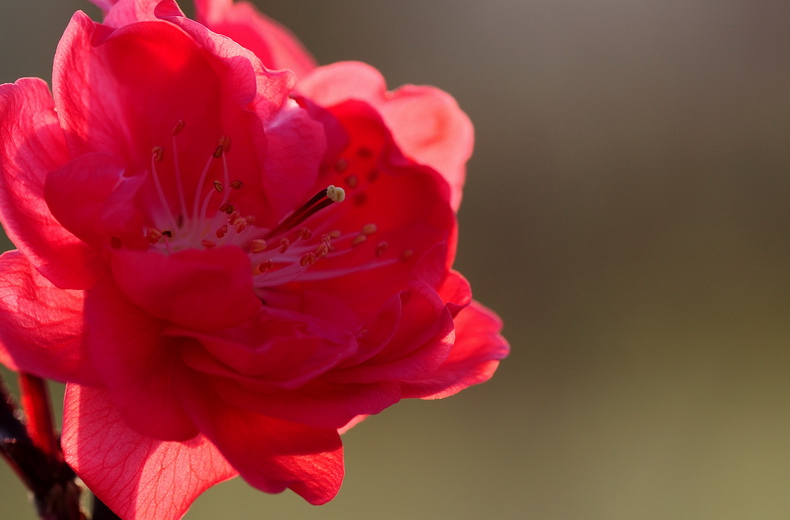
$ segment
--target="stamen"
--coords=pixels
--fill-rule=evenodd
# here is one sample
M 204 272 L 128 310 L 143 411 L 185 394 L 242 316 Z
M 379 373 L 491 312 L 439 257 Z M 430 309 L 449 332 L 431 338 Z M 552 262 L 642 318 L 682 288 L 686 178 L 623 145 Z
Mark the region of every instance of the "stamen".
M 149 228 L 147 232 L 147 236 L 150 243 L 155 244 L 161 240 L 163 233 L 157 229 L 153 228 Z
M 293 228 L 324 208 L 334 203 L 343 201 L 345 197 L 345 191 L 341 188 L 337 187 L 333 185 L 329 185 L 325 190 L 320 191 L 272 230 L 264 236 L 264 239 L 268 239 Z
M 265 240 L 261 239 L 253 239 L 250 244 L 250 249 L 252 253 L 258 253 L 263 252 L 266 248 L 267 244 Z
M 172 134 L 174 137 L 181 133 L 185 125 L 185 121 L 183 120 L 179 120 L 176 124 L 172 132 Z
M 214 187 L 217 192 L 222 193 L 224 189 L 223 184 L 218 181 L 215 180 L 213 183 Z
M 234 180 L 234 181 L 230 183 L 231 188 L 237 190 L 238 190 L 242 189 L 244 185 L 243 181 L 239 180 Z
M 301 257 L 300 261 L 300 265 L 304 267 L 308 267 L 314 265 L 317 261 L 316 254 L 312 252 L 308 252 Z
M 155 162 L 161 162 L 163 159 L 164 151 L 163 147 L 159 146 L 154 146 L 152 150 L 152 154 Z

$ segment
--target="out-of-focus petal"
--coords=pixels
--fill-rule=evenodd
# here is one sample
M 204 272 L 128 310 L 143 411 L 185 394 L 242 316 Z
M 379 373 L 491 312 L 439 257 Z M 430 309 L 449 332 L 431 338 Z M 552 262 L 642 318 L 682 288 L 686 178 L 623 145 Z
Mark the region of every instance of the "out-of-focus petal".
M 418 397 L 426 399 L 438 399 L 452 395 L 469 386 L 485 382 L 492 377 L 499 364 L 499 360 L 505 358 L 509 352 L 509 344 L 499 333 L 503 324 L 498 316 L 477 302 L 473 302 L 470 306 L 462 310 L 455 319 L 456 331 L 456 341 L 449 356 L 432 376 L 401 382 L 405 397 Z
M 194 0 L 197 20 L 213 31 L 227 36 L 255 53 L 267 68 L 275 70 L 288 69 L 294 72 L 300 78 L 304 77 L 315 68 L 316 64 L 314 59 L 294 35 L 280 24 L 263 15 L 249 2 L 233 2 L 233 0 Z
M 68 159 L 64 136 L 59 126 L 51 95 L 44 81 L 28 77 L 17 82 L 0 86 L 0 216 L 7 235 L 41 273 L 59 287 L 75 289 L 88 288 L 95 280 L 95 266 L 90 249 L 55 220 L 43 198 L 45 178 L 49 172 L 62 166 Z
M 98 388 L 69 384 L 66 391 L 64 410 L 64 422 L 61 442 L 66 460 L 91 490 L 106 504 L 125 520 L 165 520 L 181 518 L 198 495 L 211 486 L 233 477 L 238 474 L 212 443 L 201 435 L 185 442 L 161 441 L 141 435 L 129 428 L 117 412 L 107 391 Z

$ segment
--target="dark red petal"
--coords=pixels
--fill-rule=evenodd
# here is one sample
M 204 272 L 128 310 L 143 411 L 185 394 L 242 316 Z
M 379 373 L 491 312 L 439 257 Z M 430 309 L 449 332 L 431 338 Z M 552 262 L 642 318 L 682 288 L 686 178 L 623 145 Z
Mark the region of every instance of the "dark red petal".
M 210 486 L 231 478 L 237 474 L 214 445 L 201 435 L 185 442 L 162 441 L 142 436 L 129 428 L 114 408 L 112 400 L 106 391 L 99 388 L 68 384 L 65 398 L 63 432 L 61 442 L 66 460 L 93 493 L 125 520 L 167 520 L 180 518 L 199 495 Z
M 83 291 L 65 290 L 56 287 L 34 269 L 28 260 L 18 251 L 10 251 L 0 255 L 0 362 L 13 370 L 28 372 L 49 379 L 87 383 L 99 382 L 99 377 L 89 359 L 84 342 Z
M 185 250 L 168 255 L 153 251 L 143 252 L 124 250 L 113 251 L 111 262 L 113 275 L 119 288 L 130 301 L 155 317 L 188 328 L 204 331 L 218 330 L 239 324 L 254 316 L 261 307 L 261 302 L 252 290 L 252 270 L 249 258 L 243 250 L 234 246 L 229 246 L 210 250 Z
M 88 288 L 95 280 L 94 259 L 88 247 L 57 222 L 44 201 L 44 184 L 48 172 L 58 168 L 69 160 L 62 129 L 60 129 L 50 93 L 45 83 L 38 79 L 21 79 L 17 83 L 0 86 L 0 214 L 3 226 L 9 237 L 42 274 L 59 287 L 75 289 Z
M 401 294 L 403 308 L 398 327 L 392 339 L 374 356 L 358 366 L 336 370 L 327 375 L 327 380 L 340 383 L 363 383 L 424 377 L 434 372 L 448 356 L 452 343 L 453 322 L 450 313 L 434 290 L 418 282 L 414 282 L 409 285 L 409 290 Z
M 315 68 L 315 60 L 292 33 L 278 23 L 263 15 L 252 5 L 246 2 L 233 2 L 233 0 L 195 0 L 197 20 L 213 31 L 231 38 L 238 43 L 254 52 L 267 68 L 275 70 L 288 69 L 294 72 L 300 78 L 305 76 Z
M 179 345 L 185 341 L 161 335 L 163 324 L 128 302 L 108 280 L 89 291 L 85 304 L 85 318 L 90 330 L 88 345 L 96 370 L 100 373 L 115 407 L 130 427 L 142 435 L 162 440 L 184 441 L 193 438 L 199 433 L 178 402 L 174 388 L 174 374 L 181 362 L 178 356 Z
M 432 376 L 402 382 L 404 397 L 418 397 L 428 399 L 437 399 L 452 395 L 469 386 L 485 382 L 492 377 L 501 359 L 505 358 L 509 352 L 509 346 L 506 340 L 499 334 L 502 324 L 498 316 L 477 302 L 473 302 L 470 306 L 462 310 L 455 319 L 456 329 L 456 341 L 448 358 Z
M 186 330 L 170 330 L 170 334 L 192 337 L 202 344 L 203 348 L 184 348 L 184 361 L 196 370 L 233 379 L 257 381 L 264 388 L 270 389 L 299 387 L 336 366 L 355 352 L 358 346 L 352 333 L 310 316 L 288 311 L 270 311 L 265 308 L 256 317 L 236 327 L 211 333 L 202 333 Z
M 450 95 L 436 88 L 408 85 L 388 93 L 384 79 L 378 71 L 366 64 L 354 62 L 342 62 L 318 68 L 300 82 L 298 86 L 300 93 L 324 106 L 332 106 L 351 99 L 366 101 L 379 110 L 400 149 L 409 157 L 417 162 L 434 168 L 446 179 L 452 189 L 451 202 L 453 209 L 457 210 L 460 203 L 465 174 L 465 165 L 473 150 L 473 129 L 470 121 Z
M 332 499 L 338 491 L 343 478 L 343 448 L 337 431 L 333 429 L 319 429 L 277 419 L 235 408 L 220 400 L 213 391 L 199 380 L 194 378 L 180 388 L 187 393 L 184 399 L 194 420 L 202 432 L 217 446 L 224 456 L 249 484 L 261 490 L 270 493 L 279 493 L 288 487 L 312 504 L 322 504 Z
M 222 378 L 216 378 L 213 386 L 224 401 L 231 403 L 240 408 L 285 420 L 304 424 L 312 427 L 338 429 L 342 427 L 359 414 L 376 414 L 398 402 L 402 398 L 399 384 L 395 381 L 386 381 L 362 384 L 346 383 L 338 384 L 315 381 L 295 390 L 278 390 L 263 392 L 256 391 L 254 386 L 245 382 Z

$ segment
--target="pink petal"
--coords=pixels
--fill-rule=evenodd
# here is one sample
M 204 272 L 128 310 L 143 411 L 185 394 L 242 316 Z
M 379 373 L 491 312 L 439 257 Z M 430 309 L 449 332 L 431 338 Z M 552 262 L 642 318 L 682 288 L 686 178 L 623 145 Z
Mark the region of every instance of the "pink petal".
M 210 250 L 189 249 L 167 255 L 156 252 L 140 252 L 128 250 L 113 251 L 111 263 L 113 275 L 119 288 L 130 301 L 155 317 L 184 327 L 202 331 L 218 330 L 239 324 L 254 316 L 261 307 L 261 302 L 255 294 L 252 285 L 252 270 L 249 258 L 243 250 L 233 245 Z
M 146 179 L 146 175 L 125 176 L 125 165 L 113 157 L 98 153 L 82 155 L 48 176 L 45 186 L 44 195 L 51 210 L 62 225 L 86 242 L 95 245 L 109 247 L 113 239 L 128 247 L 147 248 L 148 244 L 141 232 L 144 223 L 143 215 L 135 201 L 138 191 Z
M 268 417 L 234 408 L 222 401 L 205 385 L 198 379 L 193 378 L 180 388 L 187 393 L 184 397 L 191 415 L 200 429 L 220 450 L 226 458 L 248 483 L 261 490 L 270 493 L 279 493 L 288 487 L 312 504 L 323 504 L 332 499 L 338 492 L 343 476 L 343 448 L 337 431 L 333 429 L 319 429 Z
M 162 0 L 113 0 L 112 5 L 108 6 L 100 5 L 107 13 L 103 21 L 104 25 L 115 28 L 141 21 L 152 21 L 156 19 L 154 12 L 156 5 Z
M 449 357 L 432 376 L 402 382 L 404 397 L 418 397 L 428 399 L 438 399 L 452 395 L 469 386 L 485 382 L 492 377 L 499 364 L 499 360 L 505 358 L 509 352 L 509 344 L 499 333 L 503 324 L 496 314 L 474 301 L 470 306 L 462 310 L 455 319 L 456 331 L 456 340 Z
M 18 251 L 10 251 L 0 255 L 0 362 L 13 370 L 28 372 L 46 378 L 62 381 L 76 381 L 86 383 L 98 382 L 98 376 L 89 360 L 84 343 L 83 291 L 65 290 L 56 287 L 34 269 L 30 262 Z
M 199 495 L 210 486 L 231 478 L 237 474 L 214 445 L 201 435 L 183 443 L 162 441 L 142 436 L 130 429 L 115 410 L 111 399 L 105 390 L 72 384 L 68 384 L 65 398 L 63 432 L 61 442 L 67 462 L 94 493 L 121 517 L 128 520 L 168 520 L 180 518 Z
M 211 157 L 221 137 L 228 136 L 233 144 L 227 158 L 229 174 L 246 185 L 241 197 L 258 202 L 264 197 L 260 176 L 267 152 L 266 137 L 261 122 L 270 120 L 287 101 L 293 78 L 289 72 L 273 73 L 264 70 L 255 56 L 228 39 L 209 32 L 203 27 L 182 17 L 167 18 L 187 29 L 164 22 L 135 23 L 112 31 L 77 12 L 66 31 L 58 49 L 53 80 L 56 105 L 72 151 L 79 155 L 99 151 L 117 158 L 132 176 L 151 169 L 151 150 L 158 146 L 167 147 L 165 159 L 172 162 L 172 132 L 178 120 L 187 123 L 179 137 L 180 165 L 189 206 L 213 186 L 210 179 L 202 186 L 195 187 L 206 162 Z M 168 175 L 162 180 L 165 193 L 176 194 L 175 175 Z M 161 205 L 149 182 L 148 203 L 158 209 Z M 324 153 L 320 143 L 315 155 Z
M 129 426 L 142 435 L 162 440 L 184 441 L 194 437 L 199 433 L 179 403 L 173 387 L 174 374 L 181 362 L 178 357 L 179 345 L 185 341 L 162 335 L 163 324 L 128 302 L 110 282 L 103 282 L 90 291 L 85 304 L 85 317 L 90 329 L 88 344 L 93 362 L 103 379 L 109 395 L 115 407 Z
M 52 98 L 45 83 L 38 79 L 21 79 L 17 83 L 0 86 L 0 213 L 5 230 L 9 237 L 41 273 L 59 287 L 76 289 L 87 288 L 95 281 L 94 264 L 90 250 L 78 239 L 60 225 L 52 215 L 44 200 L 44 184 L 47 173 L 62 166 L 68 159 L 65 141 L 54 110 Z
M 305 76 L 315 68 L 315 60 L 292 33 L 281 25 L 260 13 L 254 6 L 247 2 L 238 2 L 234 4 L 232 0 L 195 0 L 196 18 L 214 32 L 227 36 L 256 54 L 267 68 L 276 70 L 288 69 L 294 72 L 300 78 Z
M 300 93 L 324 106 L 332 106 L 351 99 L 366 101 L 380 111 L 396 142 L 405 155 L 420 163 L 436 169 L 450 184 L 452 191 L 451 203 L 454 210 L 459 208 L 465 176 L 465 165 L 472 153 L 474 136 L 471 122 L 450 95 L 433 87 L 408 85 L 387 93 L 385 81 L 378 71 L 366 64 L 354 62 L 341 62 L 316 69 L 298 84 Z

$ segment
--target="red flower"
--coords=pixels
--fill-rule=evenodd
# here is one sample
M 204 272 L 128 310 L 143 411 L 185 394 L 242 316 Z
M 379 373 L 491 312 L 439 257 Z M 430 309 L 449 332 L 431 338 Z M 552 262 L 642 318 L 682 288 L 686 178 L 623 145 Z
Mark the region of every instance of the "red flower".
M 472 150 L 471 124 L 448 95 L 428 87 L 406 87 L 389 94 L 379 73 L 363 64 L 343 63 L 318 69 L 290 35 L 247 7 L 224 1 L 197 1 L 198 15 L 210 28 L 185 18 L 172 0 L 101 1 L 107 15 L 102 25 L 77 12 L 63 36 L 55 58 L 52 95 L 42 80 L 26 79 L 0 87 L 0 206 L 4 228 L 19 249 L 0 256 L 0 362 L 11 368 L 67 382 L 63 442 L 66 459 L 91 489 L 124 518 L 178 518 L 203 489 L 238 474 L 260 490 L 276 493 L 289 487 L 313 504 L 325 503 L 337 493 L 343 474 L 340 430 L 405 398 L 441 398 L 488 379 L 508 350 L 496 316 L 472 300 L 468 283 L 451 268 L 455 250 L 456 218 L 465 161 Z M 295 68 L 301 81 L 291 72 L 264 68 Z

